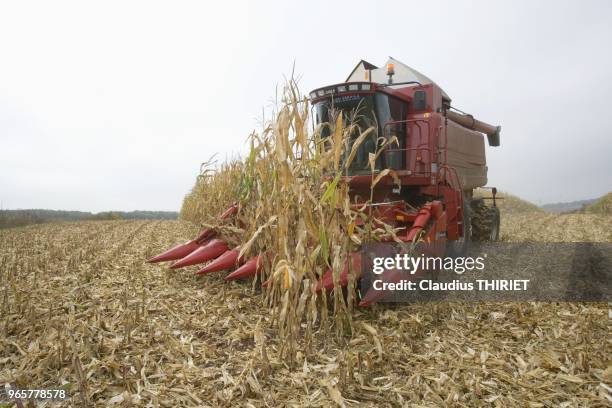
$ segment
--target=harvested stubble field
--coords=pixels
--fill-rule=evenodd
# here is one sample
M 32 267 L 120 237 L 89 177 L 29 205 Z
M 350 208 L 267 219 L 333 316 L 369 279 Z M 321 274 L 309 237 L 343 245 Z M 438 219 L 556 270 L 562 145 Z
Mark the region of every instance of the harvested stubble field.
M 0 384 L 7 382 L 22 388 L 65 388 L 72 397 L 59 406 L 319 406 L 364 404 L 374 406 L 609 406 L 612 380 L 610 323 L 607 304 L 484 303 L 480 304 L 445 303 L 376 307 L 356 310 L 353 323 L 355 334 L 349 342 L 321 331 L 297 356 L 293 366 L 278 357 L 279 340 L 266 321 L 271 313 L 248 283 L 225 283 L 220 273 L 196 278 L 187 271 L 174 271 L 142 262 L 148 257 L 195 235 L 197 227 L 183 222 L 110 221 L 43 225 L 0 231 L 0 259 L 2 308 L 0 338 Z M 612 241 L 612 217 L 586 214 L 552 215 L 535 211 L 505 213 L 502 227 L 504 240 Z

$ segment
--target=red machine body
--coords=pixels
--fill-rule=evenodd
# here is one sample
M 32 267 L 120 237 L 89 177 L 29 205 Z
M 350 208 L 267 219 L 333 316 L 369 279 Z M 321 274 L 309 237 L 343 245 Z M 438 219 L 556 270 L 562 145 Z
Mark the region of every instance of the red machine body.
M 477 120 L 473 116 L 453 111 L 450 97 L 436 84 L 424 75 L 394 59 L 390 59 L 385 70 L 361 60 L 345 82 L 316 89 L 310 93 L 310 100 L 315 111 L 315 122 L 322 125 L 336 123 L 339 114 L 357 130 L 348 140 L 350 152 L 356 139 L 367 129 L 376 130 L 355 147 L 357 153 L 340 178 L 349 185 L 349 194 L 355 208 L 366 208 L 374 218 L 392 226 L 398 231 L 397 237 L 404 242 L 428 242 L 437 256 L 447 253 L 454 255 L 464 253 L 475 226 L 481 238 L 497 239 L 499 233 L 499 213 L 495 207 L 484 206 L 481 199 L 473 200 L 473 189 L 486 185 L 487 181 L 484 134 L 492 146 L 499 146 L 500 128 Z M 226 280 L 244 279 L 255 276 L 262 266 L 261 258 L 241 259 L 238 247 L 230 250 L 225 242 L 217 238 L 215 231 L 205 229 L 197 239 L 171 249 L 153 258 L 149 262 L 177 261 L 171 268 L 175 268 L 212 261 L 197 273 L 203 274 L 238 268 Z M 360 276 L 361 256 L 356 251 L 349 256 L 337 282 L 341 286 L 347 286 L 349 273 L 354 273 L 357 280 Z M 317 291 L 334 289 L 333 273 L 330 269 L 315 286 Z M 239 211 L 238 204 L 234 204 L 220 215 L 220 219 L 230 219 Z M 381 294 L 368 292 L 362 299 L 363 306 L 373 303 Z M 387 169 L 393 170 L 371 189 L 373 178 Z M 373 169 L 370 159 L 372 152 L 377 156 Z M 471 219 L 471 213 L 479 215 Z

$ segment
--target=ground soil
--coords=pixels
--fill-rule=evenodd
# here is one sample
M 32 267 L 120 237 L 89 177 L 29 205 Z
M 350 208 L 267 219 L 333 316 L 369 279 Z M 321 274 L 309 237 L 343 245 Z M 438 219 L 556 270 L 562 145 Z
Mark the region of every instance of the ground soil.
M 558 303 L 435 303 L 367 308 L 354 311 L 352 339 L 321 330 L 314 344 L 305 345 L 292 362 L 278 358 L 279 340 L 267 321 L 270 314 L 257 292 L 246 282 L 225 283 L 220 273 L 197 278 L 192 273 L 196 267 L 175 271 L 159 265 L 148 265 L 142 260 L 194 236 L 198 229 L 191 224 L 171 221 L 102 221 L 40 225 L 0 231 L 0 382 L 24 388 L 64 388 L 72 397 L 60 406 L 263 406 L 302 405 L 319 406 L 364 404 L 374 406 L 609 406 L 612 382 L 610 317 L 607 304 Z M 612 242 L 612 217 L 589 214 L 553 215 L 530 211 L 502 215 L 501 238 L 507 241 L 583 241 Z

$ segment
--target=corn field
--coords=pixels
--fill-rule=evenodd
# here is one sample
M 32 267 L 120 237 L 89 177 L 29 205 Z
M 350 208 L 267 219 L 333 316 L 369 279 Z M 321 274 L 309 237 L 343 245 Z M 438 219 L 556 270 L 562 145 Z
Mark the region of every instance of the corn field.
M 168 221 L 107 221 L 41 225 L 0 231 L 0 328 L 0 382 L 26 388 L 65 388 L 72 397 L 59 406 L 149 406 L 308 405 L 314 406 L 347 405 L 393 406 L 414 404 L 424 406 L 456 405 L 541 406 L 607 406 L 612 378 L 609 314 L 607 304 L 542 303 L 422 304 L 353 309 L 353 337 L 324 336 L 315 330 L 308 348 L 297 350 L 293 367 L 283 356 L 283 343 L 273 326 L 271 310 L 247 282 L 226 283 L 217 273 L 200 277 L 143 263 L 143 259 L 193 236 L 198 230 L 192 223 Z M 546 235 L 564 237 L 557 230 L 560 226 L 584 224 L 583 237 L 595 241 L 604 239 L 612 228 L 612 217 L 594 219 L 587 215 L 540 215 L 534 216 Z M 519 221 L 524 214 L 516 214 L 503 225 L 508 240 L 524 239 Z

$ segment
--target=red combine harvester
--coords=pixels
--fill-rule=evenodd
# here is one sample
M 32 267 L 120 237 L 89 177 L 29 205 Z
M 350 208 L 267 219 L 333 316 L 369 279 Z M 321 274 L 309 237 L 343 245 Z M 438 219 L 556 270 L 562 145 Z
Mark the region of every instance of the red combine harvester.
M 473 198 L 473 190 L 487 185 L 487 173 L 484 134 L 490 146 L 499 146 L 501 128 L 476 120 L 473 116 L 459 112 L 451 106 L 451 99 L 440 87 L 424 75 L 391 57 L 384 68 L 379 68 L 363 60 L 355 67 L 345 82 L 313 90 L 309 95 L 317 123 L 330 123 L 340 111 L 363 131 L 374 126 L 378 131 L 360 144 L 354 158 L 343 177 L 344 182 L 348 183 L 350 196 L 356 207 L 360 207 L 371 198 L 370 209 L 374 217 L 400 230 L 399 239 L 405 242 L 423 241 L 434 244 L 451 256 L 465 253 L 470 240 L 496 240 L 499 236 L 500 215 L 495 203 L 496 191 L 493 187 L 492 205 L 486 205 L 482 198 Z M 215 239 L 215 231 L 205 230 L 197 239 L 171 249 L 153 258 L 149 262 L 179 260 L 170 267 L 176 268 L 212 261 L 197 273 L 201 274 L 231 269 L 238 265 L 242 265 L 224 279 L 231 280 L 255 276 L 260 265 L 258 256 L 247 261 L 238 258 L 239 250 L 229 250 L 223 240 Z M 375 163 L 375 174 L 387 169 L 392 169 L 397 177 L 385 176 L 371 191 L 372 173 L 369 156 L 380 148 L 380 137 L 389 141 Z M 358 253 L 353 253 L 340 276 L 340 286 L 347 285 L 349 268 L 359 273 L 361 258 Z M 317 290 L 331 290 L 334 286 L 332 272 L 328 271 L 317 285 Z M 222 214 L 221 218 L 229 218 L 239 210 L 236 203 Z M 367 305 L 376 301 L 368 292 L 360 304 Z M 356 130 L 351 142 L 359 136 L 360 131 Z

